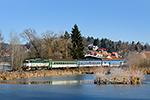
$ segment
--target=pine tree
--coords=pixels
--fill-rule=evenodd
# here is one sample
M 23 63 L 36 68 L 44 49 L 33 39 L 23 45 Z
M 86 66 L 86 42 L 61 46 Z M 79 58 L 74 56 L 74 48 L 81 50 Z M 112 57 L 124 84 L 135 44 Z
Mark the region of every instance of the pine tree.
M 74 60 L 75 59 L 83 59 L 84 57 L 84 50 L 83 52 L 84 48 L 83 43 L 82 44 L 83 40 L 80 32 L 78 29 L 78 27 L 75 23 L 74 28 L 72 28 L 72 32 L 71 37 L 73 45 L 72 49 L 71 50 L 71 54 Z
M 100 41 L 99 41 L 98 37 L 97 39 L 94 39 L 93 45 L 98 46 L 99 46 Z
M 64 37 L 65 39 L 69 39 L 70 37 L 69 33 L 66 31 L 65 32 Z

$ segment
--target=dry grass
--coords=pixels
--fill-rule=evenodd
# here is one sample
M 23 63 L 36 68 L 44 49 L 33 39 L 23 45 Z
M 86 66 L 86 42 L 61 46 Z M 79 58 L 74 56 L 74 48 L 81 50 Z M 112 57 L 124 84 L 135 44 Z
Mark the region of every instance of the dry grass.
M 107 70 L 105 70 L 107 69 L 101 66 L 97 68 L 95 72 L 95 75 L 96 79 L 100 79 L 100 80 L 106 77 Z
M 107 72 L 106 68 L 105 68 L 101 66 L 102 67 L 97 68 L 96 73 L 95 71 L 95 76 L 97 81 L 108 82 L 112 82 L 114 85 L 116 82 L 120 82 L 124 84 L 141 84 L 141 83 L 140 79 L 141 81 L 144 77 L 144 75 L 143 71 L 138 69 L 133 66 L 134 67 L 125 68 L 127 69 L 119 68 L 111 68 L 110 73 L 106 78 L 106 74 Z
M 134 52 L 130 53 L 127 54 L 126 59 L 128 63 L 128 65 L 132 67 L 133 66 L 139 68 L 150 68 L 150 53 L 145 51 L 139 53 L 138 52 Z
M 115 68 L 111 69 L 110 73 L 111 71 L 110 77 L 114 80 L 120 81 L 124 81 L 124 79 L 128 79 L 130 74 L 128 70 L 124 70 L 121 68 Z

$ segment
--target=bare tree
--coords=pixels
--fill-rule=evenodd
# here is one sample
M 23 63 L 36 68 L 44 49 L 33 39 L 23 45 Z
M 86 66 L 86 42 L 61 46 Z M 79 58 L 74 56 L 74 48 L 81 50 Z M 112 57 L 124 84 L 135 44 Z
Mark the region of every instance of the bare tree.
M 57 36 L 58 35 L 54 33 L 54 31 L 47 30 L 45 33 L 42 33 L 43 38 L 44 42 L 44 53 L 46 54 L 44 54 L 46 58 L 60 59 L 62 56 L 61 52 L 60 51 L 60 44 L 59 40 Z
M 53 32 L 55 31 L 48 30 L 45 32 L 41 33 L 42 37 L 43 38 L 39 38 L 37 35 L 35 30 L 33 29 L 28 29 L 24 30 L 21 34 L 21 38 L 22 37 L 30 43 L 31 45 L 30 50 L 31 48 L 31 52 L 29 53 L 30 57 L 34 57 L 38 58 L 36 57 L 51 59 L 60 59 L 64 57 L 64 58 L 68 58 L 69 56 L 68 51 L 69 53 L 69 49 L 68 48 L 70 44 L 68 44 L 72 42 L 71 41 L 70 39 L 65 39 L 63 36 L 63 39 L 60 35 L 59 37 L 56 33 Z M 65 53 L 65 56 L 62 55 Z M 62 33 L 62 31 L 59 32 Z
M 10 32 L 10 52 L 9 50 L 10 54 L 10 61 L 11 69 L 14 70 L 18 69 L 22 66 L 21 63 L 22 65 L 22 61 L 25 57 L 26 59 L 26 53 L 24 49 L 22 47 L 21 49 L 20 40 L 17 34 L 12 32 Z
M 45 58 L 50 58 L 51 53 L 52 55 L 52 51 L 53 41 L 57 38 L 55 33 L 54 35 L 54 32 L 49 30 L 48 30 L 44 33 L 42 33 L 42 34 L 44 41 L 44 46 L 45 44 L 44 48 L 45 54 L 44 55 L 47 57 Z M 47 55 L 48 56 L 46 56 L 46 55 Z
M 3 44 L 4 44 L 4 37 L 2 35 L 2 31 L 0 29 L 0 58 L 2 59 L 3 65 L 3 70 L 4 68 L 5 62 L 6 62 L 8 57 L 5 57 L 4 52 L 5 52 Z
M 71 57 L 70 53 L 70 49 L 72 45 L 71 40 L 71 38 L 65 38 L 64 36 L 60 36 L 59 39 L 60 45 L 61 51 L 62 49 L 63 58 L 68 59 L 72 58 Z
M 35 51 L 35 54 L 37 58 L 42 58 L 42 54 L 41 56 L 42 52 L 42 39 L 40 39 L 37 35 L 36 31 L 34 29 L 28 28 L 30 29 L 26 29 L 21 33 L 20 34 L 23 39 L 31 43 L 33 47 L 35 50 L 32 50 Z M 32 52 L 32 53 L 33 53 L 34 52 Z
M 3 38 L 2 33 L 0 29 L 0 57 L 2 58 L 4 51 L 2 47 L 4 40 L 4 36 Z

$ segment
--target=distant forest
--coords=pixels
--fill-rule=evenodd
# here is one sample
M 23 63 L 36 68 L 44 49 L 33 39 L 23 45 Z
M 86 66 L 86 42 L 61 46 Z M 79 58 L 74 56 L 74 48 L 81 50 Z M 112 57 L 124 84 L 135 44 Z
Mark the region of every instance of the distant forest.
M 86 47 L 90 44 L 92 44 L 99 47 L 100 48 L 105 48 L 108 52 L 112 53 L 110 52 L 117 52 L 122 56 L 124 56 L 125 53 L 132 52 L 137 51 L 135 52 L 140 52 L 146 50 L 144 51 L 149 51 L 150 49 L 150 45 L 148 43 L 144 44 L 140 43 L 139 40 L 136 44 L 133 40 L 131 43 L 127 42 L 124 42 L 120 40 L 117 42 L 111 40 L 106 38 L 98 39 L 100 38 L 93 39 L 95 38 L 91 37 L 88 36 L 87 38 L 83 37 L 83 42 L 85 47 Z

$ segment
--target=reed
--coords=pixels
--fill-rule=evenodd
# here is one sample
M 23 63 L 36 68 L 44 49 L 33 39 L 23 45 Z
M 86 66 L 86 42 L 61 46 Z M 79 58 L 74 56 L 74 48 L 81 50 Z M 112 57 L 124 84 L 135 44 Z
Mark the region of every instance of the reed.
M 133 66 L 125 69 L 121 68 L 111 68 L 109 76 L 108 74 L 106 78 L 106 68 L 105 68 L 101 66 L 102 67 L 97 68 L 96 72 L 95 73 L 96 80 L 97 84 L 141 84 L 141 80 L 143 80 L 144 76 L 144 75 L 143 71 L 138 69 L 137 67 Z
M 124 82 L 127 81 L 127 80 L 129 76 L 129 71 L 126 71 L 121 68 L 115 68 L 111 69 L 110 73 L 110 77 L 114 79 L 113 80 L 120 82 Z
M 99 66 L 101 67 L 98 67 L 95 71 L 95 75 L 96 79 L 101 80 L 107 77 L 106 76 L 107 71 L 105 67 Z
M 125 59 L 127 60 L 129 66 L 133 66 L 139 68 L 150 68 L 150 52 L 142 51 L 143 52 L 138 53 L 140 52 L 136 52 L 128 53 Z

